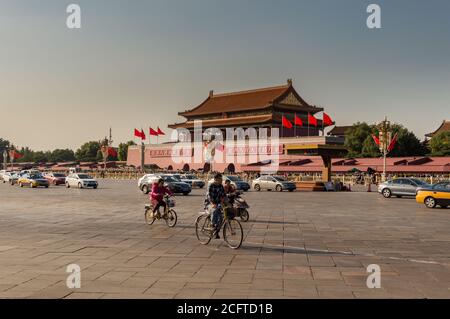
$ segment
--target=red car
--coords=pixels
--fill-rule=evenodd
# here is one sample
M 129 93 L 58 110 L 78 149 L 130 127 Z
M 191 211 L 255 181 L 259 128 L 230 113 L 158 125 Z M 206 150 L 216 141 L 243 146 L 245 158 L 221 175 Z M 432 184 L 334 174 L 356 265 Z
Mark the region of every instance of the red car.
M 54 185 L 65 185 L 66 177 L 66 175 L 61 173 L 46 173 L 45 175 L 44 173 L 44 178 L 48 180 L 49 184 Z

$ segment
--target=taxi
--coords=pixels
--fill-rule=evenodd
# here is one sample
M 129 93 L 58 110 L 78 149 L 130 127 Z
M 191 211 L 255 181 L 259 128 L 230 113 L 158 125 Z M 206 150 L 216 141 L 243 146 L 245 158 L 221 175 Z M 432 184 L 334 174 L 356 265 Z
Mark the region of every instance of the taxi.
M 34 173 L 24 174 L 18 179 L 17 184 L 21 187 L 28 186 L 33 188 L 42 187 L 48 188 L 49 187 L 49 183 L 40 173 L 32 172 Z
M 425 204 L 425 206 L 429 208 L 433 208 L 438 205 L 443 208 L 447 208 L 450 204 L 450 181 L 444 181 L 446 182 L 441 182 L 430 186 L 417 189 L 416 194 L 416 201 L 419 203 Z

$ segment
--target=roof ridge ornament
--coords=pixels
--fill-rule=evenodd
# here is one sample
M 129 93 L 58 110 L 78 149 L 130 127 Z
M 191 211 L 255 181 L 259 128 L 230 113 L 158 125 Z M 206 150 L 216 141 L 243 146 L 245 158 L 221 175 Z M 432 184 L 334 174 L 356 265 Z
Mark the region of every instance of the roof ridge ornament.
M 293 84 L 293 82 L 292 78 L 288 78 L 287 80 L 287 84 L 290 86 L 294 85 Z

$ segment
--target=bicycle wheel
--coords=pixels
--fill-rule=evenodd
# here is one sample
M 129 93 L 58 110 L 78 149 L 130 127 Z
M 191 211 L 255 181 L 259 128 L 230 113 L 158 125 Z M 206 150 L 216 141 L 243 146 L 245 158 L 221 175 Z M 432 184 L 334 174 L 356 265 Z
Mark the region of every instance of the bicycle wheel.
M 177 221 L 177 216 L 176 212 L 172 209 L 170 209 L 167 213 L 167 215 L 165 219 L 166 223 L 168 227 L 174 227 L 176 225 Z
M 146 209 L 145 212 L 145 220 L 148 225 L 152 225 L 155 222 L 156 218 L 154 217 L 152 217 L 152 209 Z
M 228 220 L 224 223 L 223 230 L 223 236 L 225 241 L 228 245 L 229 247 L 233 249 L 237 249 L 241 246 L 243 239 L 243 230 L 241 225 L 240 222 L 235 219 L 231 219 L 233 220 Z
M 241 212 L 240 217 L 243 222 L 247 222 L 249 219 L 249 214 L 247 209 L 242 209 Z
M 210 215 L 208 214 L 203 214 L 198 217 L 196 221 L 196 234 L 197 238 L 201 244 L 206 245 L 211 241 L 213 232 Z

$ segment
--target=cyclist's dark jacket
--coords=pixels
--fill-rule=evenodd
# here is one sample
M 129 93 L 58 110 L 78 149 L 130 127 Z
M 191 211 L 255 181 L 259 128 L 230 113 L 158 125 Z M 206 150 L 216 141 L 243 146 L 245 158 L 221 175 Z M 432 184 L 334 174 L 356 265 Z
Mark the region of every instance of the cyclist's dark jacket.
M 209 186 L 209 190 L 208 192 L 209 196 L 209 200 L 214 204 L 216 205 L 221 203 L 223 198 L 225 197 L 225 193 L 223 185 L 218 185 L 214 183 L 213 183 Z

